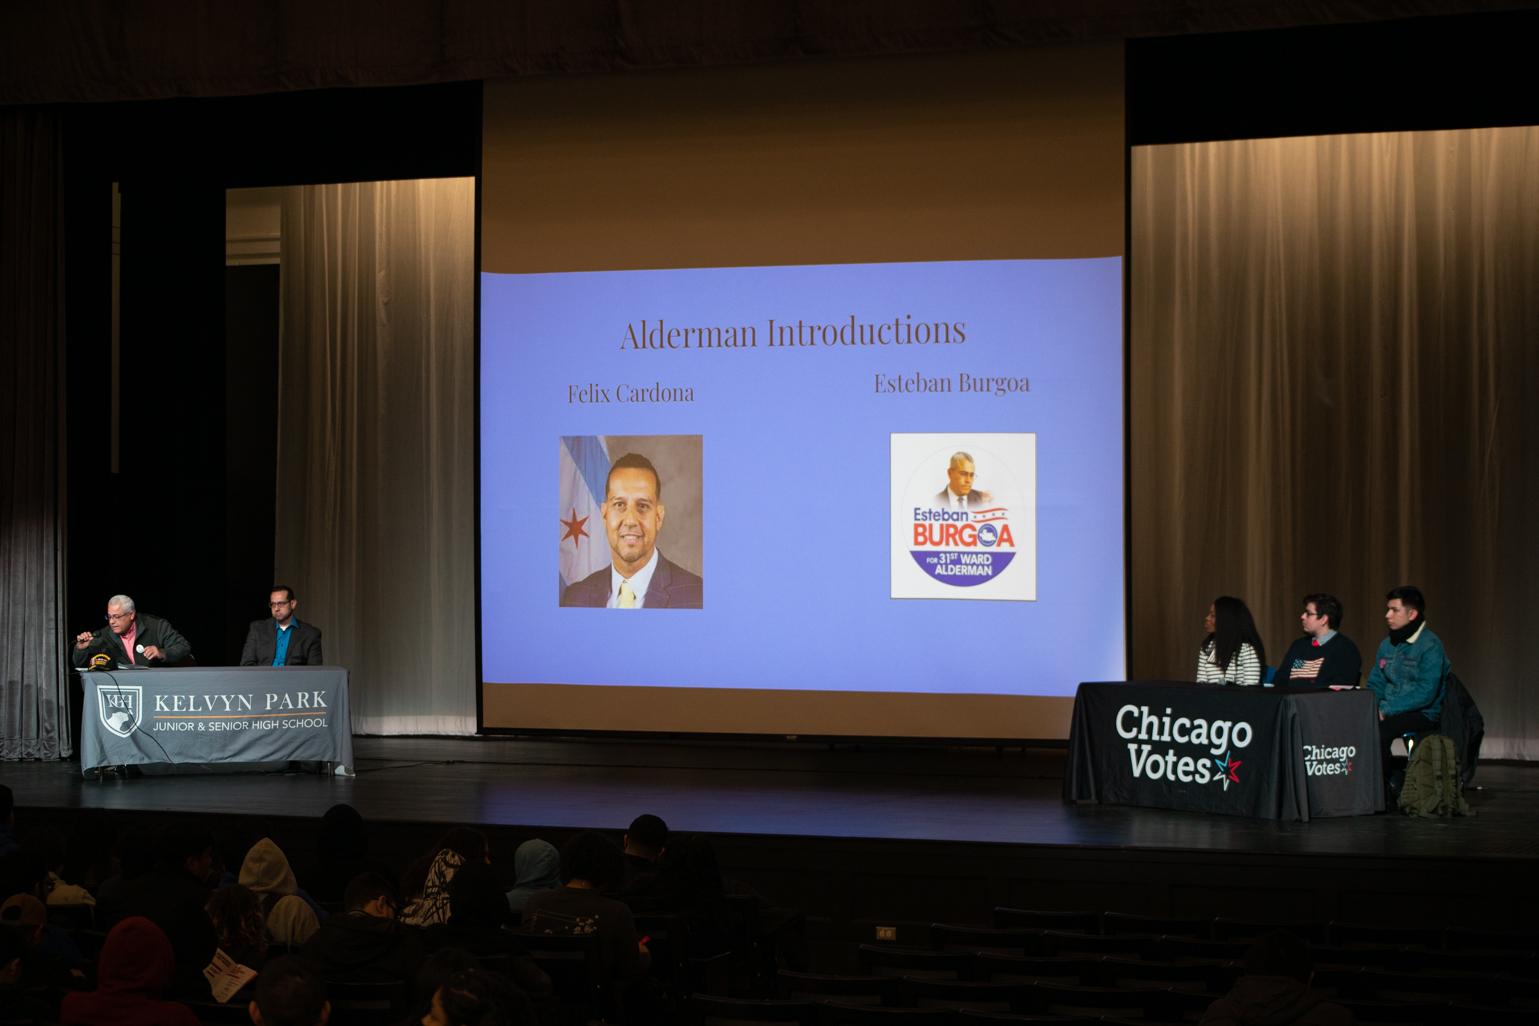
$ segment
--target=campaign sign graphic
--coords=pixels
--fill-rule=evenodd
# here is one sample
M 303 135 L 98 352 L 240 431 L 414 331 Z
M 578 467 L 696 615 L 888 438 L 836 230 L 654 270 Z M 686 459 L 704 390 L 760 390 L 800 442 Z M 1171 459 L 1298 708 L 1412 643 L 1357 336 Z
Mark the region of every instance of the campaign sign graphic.
M 1032 433 L 940 433 L 932 434 L 893 434 L 891 440 L 891 598 L 1036 600 L 1036 435 Z

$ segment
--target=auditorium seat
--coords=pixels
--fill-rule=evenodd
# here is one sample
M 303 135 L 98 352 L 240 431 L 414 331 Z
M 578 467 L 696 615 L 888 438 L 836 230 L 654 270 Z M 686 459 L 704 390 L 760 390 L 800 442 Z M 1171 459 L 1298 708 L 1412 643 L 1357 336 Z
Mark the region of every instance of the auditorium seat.
M 1098 969 L 1101 959 L 1092 957 L 1013 955 L 980 951 L 976 956 L 975 967 L 980 978 L 1012 982 L 1027 982 L 1035 980 L 1073 984 L 1095 985 L 1098 981 Z
M 872 975 L 834 975 L 806 973 L 783 970 L 778 973 L 778 991 L 781 998 L 816 1001 L 835 1000 L 848 1004 L 896 1005 L 899 1001 L 900 983 L 899 977 Z
M 831 1002 L 818 1006 L 818 1026 L 958 1026 L 958 1012 L 946 1009 L 892 1007 Z
M 1452 950 L 1503 951 L 1523 952 L 1532 955 L 1539 951 L 1539 933 L 1528 931 L 1494 931 L 1452 927 L 1445 930 L 1445 945 Z
M 183 1001 L 203 1026 L 249 1026 L 251 1021 L 248 1010 L 249 999 L 239 999 L 228 1003 L 221 1003 L 213 1001 Z M 0 1026 L 4 1026 L 4 1020 L 0 1018 Z
M 1040 953 L 1042 946 L 1041 938 L 1044 931 L 1038 928 L 994 928 L 942 923 L 932 923 L 930 927 L 931 946 L 942 950 L 981 951 L 1022 954 Z
M 612 998 L 603 975 L 597 935 L 559 935 L 514 931 L 527 954 L 551 979 L 554 996 L 562 1005 L 593 1017 L 598 1017 L 612 1011 Z
M 688 960 L 685 971 L 684 984 L 689 991 L 710 994 L 732 994 L 732 973 L 734 954 L 729 951 L 710 956 L 692 957 Z
M 935 950 L 864 944 L 857 949 L 858 963 L 865 974 L 898 977 L 906 976 L 937 979 L 961 979 L 970 977 L 974 963 L 974 956 L 968 952 Z
M 1249 942 L 1204 940 L 1182 936 L 1165 935 L 1158 938 L 1154 946 L 1155 957 L 1166 960 L 1174 960 L 1188 958 L 1229 961 L 1243 958 Z
M 647 937 L 651 959 L 650 974 L 670 989 L 683 980 L 688 964 L 689 939 L 687 921 L 678 915 L 636 913 L 633 918 L 637 937 Z
M 963 1009 L 956 1013 L 958 1026 L 969 1026 L 980 1023 L 1030 1023 L 1039 1026 L 1083 1026 L 1087 1023 L 1099 1023 L 1107 1021 L 1097 1017 L 1063 1016 L 1044 1016 L 1020 1013 L 993 1012 Z
M 1170 935 L 1206 939 L 1210 937 L 1211 920 L 1201 918 L 1167 917 L 1108 912 L 1101 917 L 1101 932 L 1108 934 Z
M 697 994 L 692 994 L 687 1001 L 688 1021 L 700 1026 L 760 1026 L 764 1024 L 777 1024 L 781 1026 L 815 1026 L 817 1019 L 817 1007 L 810 1002 L 749 998 L 736 998 Z
M 407 984 L 403 981 L 361 982 L 326 981 L 325 988 L 332 1010 L 327 1026 L 372 1026 L 398 1016 L 404 1011 L 407 999 Z
M 1316 966 L 1408 968 L 1422 966 L 1423 960 L 1447 953 L 1421 950 L 1408 950 L 1402 946 L 1386 945 L 1366 945 L 1347 948 L 1324 945 L 1310 945 L 1311 956 Z
M 1420 949 L 1405 951 L 1405 957 L 1399 965 L 1387 965 L 1386 968 L 1402 968 L 1406 970 L 1424 969 L 1453 972 L 1483 972 L 1530 978 L 1539 976 L 1539 957 L 1535 953 L 1517 950 L 1482 950 L 1468 949 L 1432 951 Z
M 1265 934 L 1278 931 L 1286 932 L 1310 944 L 1327 942 L 1327 932 L 1325 924 L 1317 922 L 1289 922 L 1261 921 L 1221 917 L 1212 919 L 1211 935 L 1214 940 L 1226 942 L 1242 942 L 1249 944 Z
M 1025 1000 L 1024 996 L 1034 984 L 994 981 L 942 980 L 906 977 L 901 980 L 901 1001 L 902 1005 L 925 1008 L 968 1009 L 1000 1011 L 1019 1011 Z
M 1139 935 L 1105 935 L 1056 930 L 1045 930 L 1041 936 L 1041 953 L 1047 955 L 1072 955 L 1119 956 L 1141 958 L 1149 957 L 1158 951 L 1159 938 Z
M 1242 973 L 1241 964 L 1231 961 L 1211 960 L 1157 961 L 1108 957 L 1098 964 L 1098 985 L 1139 988 L 1155 987 L 1187 990 L 1217 995 L 1226 992 Z
M 1393 926 L 1332 921 L 1327 928 L 1327 942 L 1336 947 L 1350 947 L 1360 945 L 1385 945 L 1420 946 L 1434 949 L 1443 947 L 1444 928 L 1440 926 Z
M 1520 994 L 1534 993 L 1534 982 L 1489 974 L 1411 972 L 1392 972 L 1368 969 L 1355 978 L 1352 985 L 1354 994 L 1372 1000 L 1415 1002 L 1434 1002 L 1461 1001 L 1503 1007 Z
M 1000 928 L 1027 928 L 1067 930 L 1088 933 L 1101 933 L 1101 913 L 1097 911 L 1076 910 L 1072 911 L 1042 910 L 1032 910 L 1008 907 L 994 907 L 993 912 L 993 926 Z
M 1531 1008 L 1496 1008 L 1480 1005 L 1454 1003 L 1447 1008 L 1447 1022 L 1461 1024 L 1478 1024 L 1478 1026 L 1532 1026 L 1536 1018 L 1536 1011 Z
M 1181 1019 L 1180 1004 L 1170 991 L 1156 988 L 1129 988 L 1068 986 L 1041 982 L 1028 988 L 1016 1010 L 1033 1014 L 1052 1015 L 1068 1015 L 1177 1020 Z
M 1450 1005 L 1446 1003 L 1409 1003 L 1360 1000 L 1336 997 L 1333 1001 L 1351 1011 L 1359 1024 L 1378 1024 L 1382 1026 L 1405 1024 L 1409 1026 L 1441 1026 L 1446 1023 L 1462 1026 L 1485 1026 L 1480 1020 L 1467 1023 L 1450 1018 Z
M 1347 996 L 1360 995 L 1361 991 L 1357 981 L 1364 971 L 1362 966 L 1347 964 L 1323 964 L 1317 961 L 1311 983 L 1314 988 L 1326 994 Z

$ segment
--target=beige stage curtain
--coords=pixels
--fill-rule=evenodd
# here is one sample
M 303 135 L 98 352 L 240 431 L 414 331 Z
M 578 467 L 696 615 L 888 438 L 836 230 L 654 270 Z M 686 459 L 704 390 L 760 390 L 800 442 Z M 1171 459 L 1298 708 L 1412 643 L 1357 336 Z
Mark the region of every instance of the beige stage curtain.
M 1236 594 L 1251 604 L 1274 664 L 1296 635 L 1301 596 L 1331 591 L 1346 603 L 1345 631 L 1363 649 L 1366 670 L 1383 635 L 1383 593 L 1394 584 L 1415 583 L 1428 595 L 1428 619 L 1485 714 L 1485 757 L 1539 759 L 1539 701 L 1533 681 L 1535 606 L 1527 582 L 1539 579 L 1534 509 L 1539 498 L 1539 194 L 1539 130 L 1532 127 L 1242 141 L 1138 148 L 1132 159 L 1130 424 L 1133 676 L 1191 679 L 1203 615 L 1216 594 Z
M 474 451 L 474 180 L 445 179 L 299 187 L 286 190 L 282 203 L 282 331 L 280 363 L 276 579 L 294 584 L 301 602 L 299 615 L 323 628 L 326 662 L 350 668 L 353 730 L 364 733 L 473 733 L 476 724 Z

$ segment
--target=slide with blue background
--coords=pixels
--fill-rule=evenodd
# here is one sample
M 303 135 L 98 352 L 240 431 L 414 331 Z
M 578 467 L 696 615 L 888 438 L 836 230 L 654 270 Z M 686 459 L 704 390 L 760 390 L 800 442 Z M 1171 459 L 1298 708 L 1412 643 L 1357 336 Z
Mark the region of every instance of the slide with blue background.
M 482 275 L 480 434 L 482 680 L 488 685 L 525 683 L 746 689 L 1072 696 L 1079 681 L 1125 676 L 1122 264 L 1115 258 Z M 561 604 L 573 583 L 594 576 L 606 587 L 612 552 L 603 492 L 610 465 L 628 453 L 647 455 L 661 478 L 660 512 L 641 502 L 617 544 L 655 547 L 680 583 L 678 606 L 650 599 L 639 610 Z

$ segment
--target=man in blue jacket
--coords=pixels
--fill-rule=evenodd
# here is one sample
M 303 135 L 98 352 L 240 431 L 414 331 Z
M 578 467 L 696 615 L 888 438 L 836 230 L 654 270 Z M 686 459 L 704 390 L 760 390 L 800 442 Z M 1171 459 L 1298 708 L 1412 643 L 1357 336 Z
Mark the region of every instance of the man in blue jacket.
M 1378 697 L 1382 756 L 1386 784 L 1390 778 L 1390 747 L 1393 740 L 1409 732 L 1425 733 L 1438 727 L 1444 695 L 1444 681 L 1450 667 L 1442 642 L 1426 625 L 1424 596 L 1417 587 L 1406 585 L 1388 591 L 1385 618 L 1390 634 L 1380 644 L 1367 678 L 1367 686 Z

